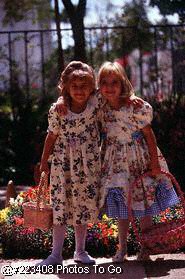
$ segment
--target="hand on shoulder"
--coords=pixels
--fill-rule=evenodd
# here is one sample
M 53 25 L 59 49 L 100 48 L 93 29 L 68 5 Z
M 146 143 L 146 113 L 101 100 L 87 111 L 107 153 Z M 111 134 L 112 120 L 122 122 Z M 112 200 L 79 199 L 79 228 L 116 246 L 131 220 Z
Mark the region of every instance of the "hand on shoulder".
M 136 108 L 141 108 L 143 106 L 144 102 L 144 100 L 134 95 L 131 96 L 127 98 L 126 98 L 125 102 L 126 100 L 126 105 L 128 106 L 133 105 L 135 109 Z
M 67 109 L 67 104 L 66 106 L 65 101 L 63 97 L 61 95 L 61 98 L 60 96 L 55 104 L 55 109 L 54 109 L 60 116 L 64 116 L 67 115 L 68 110 Z

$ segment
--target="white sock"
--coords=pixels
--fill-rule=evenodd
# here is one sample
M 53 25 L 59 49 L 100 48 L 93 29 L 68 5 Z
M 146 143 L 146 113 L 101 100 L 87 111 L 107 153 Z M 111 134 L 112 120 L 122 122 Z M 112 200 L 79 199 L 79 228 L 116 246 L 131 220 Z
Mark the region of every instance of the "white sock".
M 87 225 L 77 225 L 79 226 L 75 226 L 75 249 L 77 254 L 79 254 L 85 251 L 86 234 L 87 232 Z
M 53 228 L 53 246 L 51 256 L 57 259 L 61 260 L 62 258 L 62 250 L 65 237 L 65 233 L 66 227 L 63 225 L 54 225 Z
M 40 266 L 47 265 L 45 266 L 53 265 L 62 264 L 62 251 L 65 235 L 65 227 L 63 224 L 62 226 L 58 225 L 54 225 L 53 228 L 53 246 L 51 255 L 50 255 L 44 260 L 36 264 L 36 266 Z

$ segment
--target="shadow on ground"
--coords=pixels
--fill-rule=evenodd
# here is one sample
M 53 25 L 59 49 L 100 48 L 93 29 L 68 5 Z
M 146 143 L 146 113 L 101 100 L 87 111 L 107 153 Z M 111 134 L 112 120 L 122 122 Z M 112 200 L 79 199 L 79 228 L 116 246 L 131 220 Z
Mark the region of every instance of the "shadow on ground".
M 185 278 L 185 260 L 179 259 L 174 259 L 164 260 L 164 258 L 158 258 L 157 260 L 145 263 L 144 265 L 147 276 L 147 277 L 152 278 L 158 278 L 171 275 L 172 276 L 170 277 L 171 279 L 174 273 L 174 278 L 179 278 L 177 279 L 184 278 Z M 180 274 L 182 275 L 177 275 Z M 183 268 L 183 272 L 182 270 Z
M 128 261 L 123 262 L 125 263 L 117 264 L 113 263 L 110 258 L 96 258 L 97 265 L 91 265 L 74 264 L 73 259 L 65 260 L 64 262 L 64 266 L 58 266 L 54 273 L 53 270 L 44 270 L 43 274 L 37 273 L 25 273 L 26 269 L 23 267 L 28 267 L 35 266 L 40 260 L 31 259 L 25 260 L 18 259 L 10 260 L 0 260 L 0 271 L 3 265 L 10 267 L 10 271 L 20 271 L 18 272 L 13 272 L 11 278 L 14 279 L 42 279 L 57 279 L 55 278 L 64 279 L 72 278 L 77 279 L 92 279 L 96 278 L 103 279 L 185 279 L 185 253 L 180 253 L 178 254 L 165 254 L 155 255 L 151 256 L 152 261 L 146 262 L 140 262 L 136 260 L 136 256 L 129 257 Z M 0 274 L 0 279 L 10 278 L 2 274 Z M 22 274 L 21 271 L 25 271 Z

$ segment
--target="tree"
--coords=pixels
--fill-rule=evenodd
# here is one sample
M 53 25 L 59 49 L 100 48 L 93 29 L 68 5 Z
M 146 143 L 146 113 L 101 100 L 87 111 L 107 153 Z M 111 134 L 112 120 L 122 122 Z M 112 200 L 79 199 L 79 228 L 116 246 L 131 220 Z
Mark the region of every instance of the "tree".
M 157 6 L 158 7 L 160 11 L 163 16 L 170 15 L 177 13 L 179 16 L 180 21 L 183 23 L 185 22 L 185 1 L 183 0 L 161 0 L 150 0 L 150 1 L 149 5 L 153 6 Z
M 55 4 L 54 9 L 54 18 L 56 25 L 57 29 L 58 43 L 58 49 L 59 57 L 58 61 L 60 70 L 62 70 L 63 66 L 63 54 L 61 40 L 60 22 L 64 14 L 68 16 L 72 29 L 74 41 L 74 57 L 72 58 L 79 60 L 86 61 L 85 37 L 84 24 L 84 19 L 86 12 L 86 6 L 87 0 L 79 0 L 77 5 L 72 4 L 72 0 L 61 0 L 64 6 L 65 10 L 59 15 L 59 1 L 55 0 L 54 3 Z M 38 11 L 38 15 L 36 20 L 45 19 L 46 23 L 49 12 L 51 15 L 51 8 L 47 0 L 21 0 L 17 2 L 16 1 L 6 0 L 4 3 L 5 16 L 3 20 L 5 24 L 12 21 L 19 21 L 25 18 L 25 15 L 28 16 L 28 13 L 34 8 Z
M 84 21 L 84 19 L 86 11 L 86 0 L 79 0 L 78 5 L 73 5 L 71 1 L 72 0 L 62 0 L 63 3 L 70 20 L 71 25 L 73 34 L 74 42 L 74 59 L 84 61 L 85 63 L 86 59 L 85 40 Z
M 29 17 L 29 12 L 33 10 L 34 9 L 36 9 L 37 13 L 37 17 L 38 18 L 34 19 L 39 21 L 47 19 L 51 11 L 50 6 L 47 0 L 21 0 L 17 1 L 5 0 L 3 2 L 3 8 L 5 12 L 5 17 L 4 15 L 3 23 L 6 24 L 12 21 L 17 21 L 17 22 L 22 20 L 26 17 Z M 44 6 L 44 10 L 43 8 Z
M 58 0 L 56 0 L 54 1 L 55 13 L 55 21 L 57 30 L 58 46 L 58 73 L 60 73 L 64 68 L 64 60 L 63 56 L 62 39 L 60 27 L 60 18 L 59 9 Z
M 152 47 L 152 35 L 151 31 L 149 27 L 150 26 L 150 22 L 147 16 L 145 1 L 144 0 L 140 1 L 133 1 L 124 5 L 123 7 L 123 11 L 122 15 L 117 15 L 112 21 L 113 25 L 122 26 L 126 28 L 121 29 L 112 34 L 112 38 L 111 39 L 113 47 L 117 54 L 124 55 L 129 54 L 133 49 L 139 48 L 144 51 L 149 51 Z
M 5 56 L 5 57 L 12 67 L 12 72 L 11 83 L 8 88 L 1 89 L 0 94 L 1 95 L 0 102 L 0 130 L 3 130 L 0 137 L 0 171 L 2 174 L 0 179 L 0 183 L 6 184 L 8 179 L 13 179 L 16 184 L 33 183 L 33 165 L 40 159 L 39 148 L 43 142 L 43 134 L 47 126 L 47 120 L 46 113 L 48 109 L 48 104 L 51 103 L 51 97 L 39 94 L 35 94 L 33 88 L 28 94 L 25 85 L 19 81 L 18 76 L 23 65 L 16 63 L 12 54 L 12 58 Z M 48 20 L 51 10 L 48 0 L 21 0 L 17 2 L 16 1 L 4 0 L 3 5 L 5 16 L 3 22 L 5 24 L 18 22 L 27 18 L 40 23 L 43 28 L 48 28 Z M 19 39 L 18 36 L 14 39 L 10 38 L 12 44 Z M 30 76 L 33 74 L 30 70 Z

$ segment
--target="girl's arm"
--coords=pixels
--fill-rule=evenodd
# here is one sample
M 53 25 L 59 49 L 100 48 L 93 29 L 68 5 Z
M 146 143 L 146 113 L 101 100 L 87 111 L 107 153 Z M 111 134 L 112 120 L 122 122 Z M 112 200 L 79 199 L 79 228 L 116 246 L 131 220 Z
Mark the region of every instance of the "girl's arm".
M 63 96 L 60 96 L 57 101 L 56 104 L 56 105 L 55 109 L 58 114 L 62 116 L 68 115 L 67 114 L 67 103 L 66 105 L 65 100 Z
M 142 130 L 143 133 L 145 137 L 148 147 L 151 160 L 150 163 L 150 167 L 151 171 L 154 176 L 160 173 L 161 169 L 158 158 L 157 149 L 157 145 L 155 136 L 153 131 L 150 125 L 146 125 Z
M 57 135 L 55 135 L 51 132 L 49 132 L 46 137 L 45 141 L 42 155 L 41 159 L 40 170 L 41 172 L 45 171 L 43 172 L 49 173 L 48 159 L 51 154 L 52 153 L 55 141 L 56 141 Z

